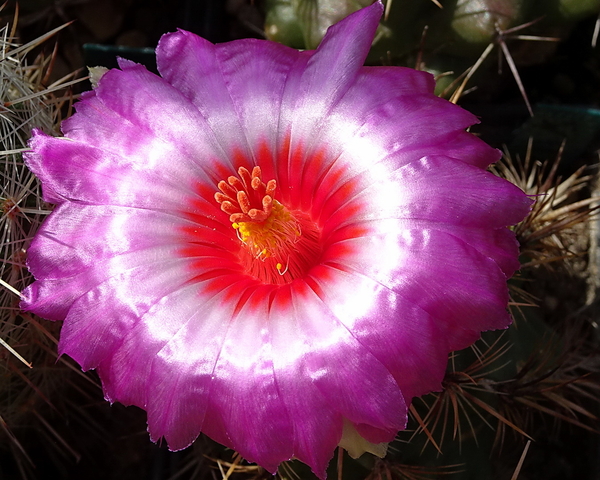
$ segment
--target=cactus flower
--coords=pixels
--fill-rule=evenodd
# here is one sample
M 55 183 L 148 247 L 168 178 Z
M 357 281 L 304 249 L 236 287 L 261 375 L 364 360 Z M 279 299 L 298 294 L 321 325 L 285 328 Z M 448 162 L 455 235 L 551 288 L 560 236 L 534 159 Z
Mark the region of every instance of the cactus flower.
M 74 115 L 63 123 L 63 138 L 34 133 L 25 162 L 42 181 L 44 199 L 57 205 L 36 236 L 28 252 L 28 265 L 36 280 L 22 294 L 22 308 L 51 320 L 64 321 L 58 351 L 75 359 L 84 370 L 97 369 L 107 400 L 146 409 L 151 439 L 164 439 L 171 450 L 185 449 L 202 432 L 274 473 L 281 462 L 293 458 L 306 462 L 321 479 L 336 446 L 362 443 L 378 453 L 406 424 L 410 399 L 441 387 L 449 351 L 469 346 L 483 331 L 509 326 L 507 279 L 519 268 L 517 242 L 508 227 L 523 219 L 531 202 L 518 188 L 486 171 L 499 153 L 464 130 L 477 121 L 473 115 L 433 95 L 434 81 L 429 74 L 401 67 L 363 67 L 383 8 L 379 1 L 331 27 L 317 50 L 300 52 L 272 42 L 250 39 L 216 45 L 183 30 L 163 36 L 156 51 L 160 77 L 127 60 L 102 75 L 93 91 L 83 94 Z

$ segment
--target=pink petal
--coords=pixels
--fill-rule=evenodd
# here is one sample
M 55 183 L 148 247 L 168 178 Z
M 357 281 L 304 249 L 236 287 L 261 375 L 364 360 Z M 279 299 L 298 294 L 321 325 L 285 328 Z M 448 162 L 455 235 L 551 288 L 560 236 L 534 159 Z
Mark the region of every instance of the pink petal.
M 83 286 L 81 295 L 73 303 L 65 319 L 59 346 L 59 351 L 73 357 L 85 370 L 97 367 L 102 360 L 111 355 L 123 339 L 123 333 L 128 331 L 138 322 L 139 318 L 161 301 L 163 297 L 180 288 L 188 280 L 181 276 L 181 265 L 183 261 L 177 262 L 173 260 L 173 252 L 164 247 L 160 249 L 147 250 L 142 254 L 130 254 L 113 257 L 108 262 L 100 262 L 97 269 L 85 272 L 89 274 L 75 280 Z
M 356 338 L 360 344 L 382 363 L 390 372 L 400 386 L 407 403 L 414 396 L 440 389 L 443 376 L 446 368 L 448 344 L 438 320 L 422 309 L 410 299 L 407 300 L 387 286 L 378 281 L 355 271 L 348 271 L 348 266 L 332 265 L 326 267 L 312 276 L 320 294 L 333 311 L 336 317 Z M 388 438 L 371 440 L 376 443 L 390 440 Z
M 237 240 L 231 231 L 231 227 L 224 228 L 220 223 L 202 225 L 165 211 L 105 205 L 80 205 L 76 207 L 67 204 L 59 206 L 42 226 L 29 249 L 30 257 L 28 265 L 34 275 L 48 279 L 75 275 L 83 269 L 94 268 L 100 262 L 125 253 L 144 250 L 165 245 L 181 243 L 184 238 L 183 229 L 193 227 L 197 236 L 199 231 L 205 230 L 212 240 L 214 247 L 220 256 L 231 256 L 229 252 L 238 246 Z M 96 238 L 103 238 L 103 242 L 95 242 Z
M 529 211 L 530 201 L 517 187 L 489 173 L 460 161 L 442 156 L 431 156 L 394 169 L 394 165 L 385 164 L 353 177 L 350 170 L 344 178 L 332 174 L 332 182 L 326 183 L 327 177 L 312 199 L 312 208 L 320 212 L 319 222 L 325 225 L 340 226 L 362 220 L 397 218 L 447 223 L 464 227 L 482 227 L 495 229 L 514 224 Z M 348 187 L 351 183 L 354 196 L 348 196 Z M 330 231 L 327 226 L 323 232 L 326 237 Z M 349 164 L 356 165 L 357 161 L 351 160 Z
M 367 423 L 388 432 L 388 440 L 394 437 L 396 428 L 402 428 L 406 421 L 406 408 L 401 394 L 387 369 L 361 345 L 331 309 L 331 305 L 321 296 L 315 280 L 308 284 L 298 281 L 277 293 L 271 306 L 270 315 L 276 379 L 294 425 L 295 456 L 310 465 L 315 473 L 320 474 L 324 469 L 323 460 L 328 460 L 332 453 L 331 446 L 337 444 L 341 436 L 341 416 L 355 423 Z M 329 452 L 328 457 L 312 460 L 316 452 Z M 335 417 L 310 413 L 324 411 L 338 412 Z M 324 432 L 329 432 L 327 437 L 323 438 Z
M 350 273 L 363 275 L 390 289 L 439 320 L 449 331 L 445 334 L 451 349 L 456 349 L 461 340 L 452 340 L 456 335 L 461 336 L 461 329 L 483 330 L 507 327 L 510 321 L 506 308 L 508 292 L 505 282 L 506 277 L 494 261 L 459 239 L 437 230 L 418 229 L 412 230 L 406 225 L 398 225 L 393 222 L 382 223 L 378 229 L 367 236 L 346 238 L 331 245 L 324 254 L 323 263 Z M 447 253 L 442 259 L 438 254 L 441 248 Z
M 192 178 L 207 178 L 195 169 L 193 177 L 190 165 L 183 164 L 171 170 L 148 167 L 168 157 L 168 153 L 157 144 L 150 141 L 143 151 L 124 157 L 115 155 L 106 150 L 70 139 L 50 137 L 36 132 L 30 142 L 33 152 L 25 153 L 25 160 L 30 169 L 42 180 L 44 197 L 46 201 L 59 204 L 66 201 L 99 204 L 128 206 L 142 208 L 156 208 L 158 204 L 161 208 L 173 210 L 181 205 L 193 190 Z M 69 158 L 70 162 L 65 162 L 64 158 Z M 155 146 L 154 153 L 150 153 Z

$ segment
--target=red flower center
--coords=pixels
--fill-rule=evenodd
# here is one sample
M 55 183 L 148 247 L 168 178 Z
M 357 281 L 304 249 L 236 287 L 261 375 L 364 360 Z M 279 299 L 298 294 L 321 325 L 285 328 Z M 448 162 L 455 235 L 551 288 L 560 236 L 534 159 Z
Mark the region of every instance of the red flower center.
M 270 180 L 265 184 L 262 180 L 260 167 L 255 166 L 251 173 L 244 167 L 238 168 L 238 177 L 232 176 L 228 177 L 227 182 L 223 180 L 218 183 L 219 191 L 215 193 L 215 199 L 221 206 L 221 210 L 227 214 L 242 244 L 240 251 L 240 260 L 247 273 L 267 284 L 285 284 L 305 275 L 309 269 L 318 263 L 321 252 L 319 227 L 302 211 L 291 211 L 274 198 L 277 185 L 274 179 Z

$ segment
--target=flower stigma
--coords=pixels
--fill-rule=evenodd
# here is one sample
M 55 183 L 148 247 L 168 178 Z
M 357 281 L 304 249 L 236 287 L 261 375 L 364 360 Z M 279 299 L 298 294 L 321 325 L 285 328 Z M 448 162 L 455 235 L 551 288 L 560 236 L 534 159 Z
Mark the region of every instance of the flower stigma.
M 256 166 L 251 171 L 243 167 L 238 168 L 238 176 L 229 176 L 227 181 L 221 180 L 217 186 L 219 191 L 215 193 L 215 199 L 221 206 L 221 210 L 229 215 L 229 219 L 243 247 L 240 251 L 240 260 L 248 273 L 265 283 L 276 284 L 284 284 L 302 276 L 318 262 L 320 256 L 319 229 L 307 214 L 300 211 L 291 211 L 274 198 L 277 185 L 273 178 L 264 184 L 260 167 Z

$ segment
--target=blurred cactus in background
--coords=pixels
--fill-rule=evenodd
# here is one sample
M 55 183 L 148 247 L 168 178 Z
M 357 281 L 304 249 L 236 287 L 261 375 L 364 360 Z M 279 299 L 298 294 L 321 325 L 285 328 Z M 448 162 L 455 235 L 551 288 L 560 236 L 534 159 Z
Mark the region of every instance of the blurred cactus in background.
M 426 70 L 436 75 L 443 75 L 437 92 L 451 93 L 457 88 L 448 88 L 453 82 L 473 66 L 488 46 L 502 43 L 508 35 L 518 33 L 521 40 L 534 40 L 525 48 L 518 48 L 512 55 L 517 66 L 537 64 L 547 60 L 554 51 L 556 44 L 550 40 L 564 38 L 577 21 L 600 12 L 600 0 L 395 0 L 387 0 L 386 11 L 369 58 L 372 64 L 387 64 L 408 66 Z M 265 33 L 268 38 L 296 48 L 312 49 L 317 46 L 327 27 L 370 2 L 366 0 L 265 0 Z M 478 83 L 485 83 L 497 67 L 493 61 L 483 76 L 479 71 Z
M 49 410 L 58 411 L 54 393 L 67 383 L 64 360 L 57 363 L 56 347 L 58 327 L 21 312 L 19 308 L 19 292 L 33 280 L 26 266 L 26 252 L 32 237 L 46 215 L 50 213 L 49 207 L 42 201 L 39 181 L 23 163 L 22 156 L 33 127 L 52 133 L 58 128 L 64 109 L 72 99 L 65 89 L 73 83 L 71 75 L 47 86 L 47 82 L 53 60 L 52 56 L 38 55 L 29 63 L 31 52 L 54 35 L 60 28 L 23 45 L 15 38 L 16 14 L 14 21 L 0 28 L 0 205 L 0 254 L 2 258 L 0 275 L 0 450 L 9 449 L 13 454 L 16 467 L 24 478 L 35 466 L 21 438 L 35 431 L 37 436 L 48 445 L 77 458 L 77 454 L 67 446 L 45 417 Z M 12 469 L 5 464 L 0 466 L 0 478 Z
M 600 0 L 402 0 L 387 0 L 386 5 L 386 15 L 381 25 L 386 27 L 384 34 L 374 42 L 375 51 L 389 51 L 393 58 L 400 57 L 413 50 L 418 43 L 425 25 L 431 27 L 427 45 L 431 49 L 448 48 L 458 55 L 470 55 L 493 40 L 497 33 L 534 20 L 542 20 L 547 28 L 554 28 L 554 34 L 568 30 L 575 22 L 600 11 Z M 294 47 L 311 49 L 317 46 L 328 27 L 353 12 L 369 4 L 369 0 L 265 0 L 265 32 L 268 38 Z

